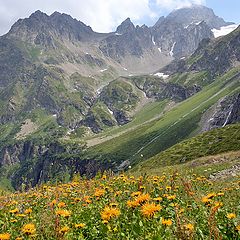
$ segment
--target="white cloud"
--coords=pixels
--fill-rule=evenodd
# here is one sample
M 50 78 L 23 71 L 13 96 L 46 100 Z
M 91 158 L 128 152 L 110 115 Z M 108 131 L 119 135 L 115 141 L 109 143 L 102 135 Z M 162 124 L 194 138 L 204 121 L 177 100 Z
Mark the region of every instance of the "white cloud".
M 192 5 L 193 4 L 204 5 L 206 4 L 206 0 L 156 0 L 156 4 L 161 8 L 170 9 L 175 9 L 184 7 L 188 7 Z
M 33 11 L 40 10 L 49 14 L 55 11 L 63 12 L 69 14 L 74 17 L 92 27 L 95 31 L 102 32 L 108 32 L 114 30 L 116 26 L 128 17 L 129 17 L 136 22 L 143 18 L 148 17 L 155 17 L 154 12 L 150 9 L 149 4 L 149 0 L 67 0 L 43 0 L 39 1 L 25 0 L 0 0 L 0 34 L 5 33 L 16 20 L 20 18 L 24 18 L 29 16 Z

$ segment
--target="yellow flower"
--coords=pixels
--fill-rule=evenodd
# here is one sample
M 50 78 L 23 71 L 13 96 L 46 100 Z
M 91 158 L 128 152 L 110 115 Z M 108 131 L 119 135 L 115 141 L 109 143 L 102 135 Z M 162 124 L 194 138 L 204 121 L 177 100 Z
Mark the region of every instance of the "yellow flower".
M 0 240 L 9 240 L 11 236 L 11 235 L 7 233 L 3 233 L 1 234 L 0 235 Z
M 65 207 L 67 205 L 63 202 L 59 202 L 61 203 L 58 203 L 58 207 L 61 208 Z
M 80 202 L 81 200 L 81 198 L 74 198 L 74 200 L 73 198 L 74 202 Z
M 60 215 L 60 216 L 68 218 L 71 214 L 71 212 L 67 210 L 57 210 L 56 213 L 56 215 Z
M 205 197 L 202 197 L 202 202 L 206 204 L 207 203 L 211 202 L 211 198 L 210 200 L 207 196 L 203 196 Z
M 19 212 L 19 210 L 20 209 L 16 208 L 9 211 L 9 212 L 14 214 Z
M 172 200 L 176 199 L 176 195 L 171 195 L 167 196 L 168 201 L 169 200 Z
M 50 206 L 52 206 L 56 205 L 57 201 L 55 198 L 54 201 L 53 199 L 50 203 Z
M 26 217 L 26 215 L 24 214 L 16 214 L 17 217 Z
M 59 230 L 59 233 L 64 234 L 69 231 L 70 228 L 67 226 L 65 226 Z
M 161 202 L 162 201 L 162 197 L 156 197 L 158 198 L 153 198 L 153 200 L 157 202 Z
M 110 207 L 117 207 L 118 205 L 118 203 L 110 203 Z
M 25 214 L 29 214 L 32 213 L 32 209 L 30 208 L 26 209 L 24 212 Z
M 114 207 L 115 208 L 109 207 L 105 207 L 103 211 L 101 212 L 101 216 L 102 220 L 104 220 L 109 221 L 111 218 L 116 217 L 120 215 L 120 210 Z
M 98 198 L 104 195 L 106 191 L 103 189 L 96 189 L 94 195 L 94 196 Z
M 178 204 L 176 203 L 170 203 L 169 206 L 174 207 L 178 206 Z
M 86 225 L 87 224 L 81 223 L 79 224 L 75 224 L 75 228 L 84 228 Z
M 238 225 L 237 227 L 236 225 L 236 230 L 239 231 L 240 231 L 240 225 Z
M 131 197 L 135 197 L 141 195 L 141 192 L 139 191 L 135 192 L 134 191 L 131 195 Z
M 223 206 L 223 203 L 221 202 L 215 202 L 213 208 L 213 210 L 217 210 L 216 211 L 221 207 Z
M 191 223 L 184 225 L 184 228 L 188 231 L 193 231 L 194 227 L 193 224 L 189 224 Z
M 179 214 L 181 214 L 185 211 L 184 208 L 181 208 L 179 212 Z
M 227 214 L 227 216 L 228 219 L 232 219 L 236 218 L 236 214 L 234 213 L 231 213 Z
M 116 191 L 115 194 L 117 196 L 121 195 L 122 193 L 122 191 Z
M 107 176 L 105 175 L 103 175 L 102 178 L 102 180 L 106 180 Z
M 161 210 L 163 208 L 159 205 L 157 205 L 153 203 L 149 204 L 150 203 L 148 203 L 144 204 L 141 208 L 141 211 L 144 216 L 147 217 L 152 217 L 156 212 Z
M 136 203 L 140 204 L 139 205 L 144 203 L 150 200 L 151 199 L 149 194 L 142 194 L 140 195 L 135 199 Z
M 131 208 L 135 208 L 139 205 L 138 202 L 134 201 L 132 201 L 128 200 L 127 202 L 127 206 Z
M 224 193 L 222 192 L 220 192 L 216 195 L 219 196 L 224 196 Z
M 206 196 L 208 199 L 212 199 L 212 198 L 216 197 L 216 193 L 211 193 Z
M 10 220 L 11 223 L 14 223 L 18 221 L 15 219 Z
M 36 231 L 35 225 L 31 223 L 24 225 L 22 229 L 22 232 L 28 235 L 31 235 L 35 233 Z
M 172 220 L 170 219 L 164 219 L 164 217 L 162 220 L 162 224 L 167 226 L 171 226 L 172 224 Z

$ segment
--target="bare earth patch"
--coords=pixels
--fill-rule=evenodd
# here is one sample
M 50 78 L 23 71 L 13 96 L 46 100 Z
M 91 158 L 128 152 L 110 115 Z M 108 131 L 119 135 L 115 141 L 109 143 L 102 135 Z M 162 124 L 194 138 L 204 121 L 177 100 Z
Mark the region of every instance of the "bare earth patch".
M 217 180 L 226 178 L 230 176 L 234 177 L 239 176 L 240 176 L 240 164 L 237 164 L 233 166 L 232 167 L 215 173 L 211 174 L 209 178 L 212 180 Z
M 32 119 L 28 119 L 24 121 L 21 127 L 21 128 L 20 132 L 17 133 L 16 138 L 17 139 L 24 139 L 24 138 L 38 129 L 38 126 L 34 123 L 30 120 Z

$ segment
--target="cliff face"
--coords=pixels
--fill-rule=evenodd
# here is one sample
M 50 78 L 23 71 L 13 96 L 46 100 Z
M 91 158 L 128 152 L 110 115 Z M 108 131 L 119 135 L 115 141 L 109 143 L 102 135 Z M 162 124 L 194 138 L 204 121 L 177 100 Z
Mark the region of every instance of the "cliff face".
M 225 97 L 222 99 L 210 109 L 206 112 L 204 117 L 202 118 L 206 118 L 204 121 L 203 128 L 202 126 L 202 131 L 208 131 L 215 128 L 225 127 L 227 125 L 236 123 L 240 121 L 240 94 L 236 94 L 234 95 Z
M 16 189 L 20 189 L 23 185 L 29 188 L 38 184 L 54 179 L 60 181 L 64 181 L 70 179 L 75 174 L 85 175 L 88 177 L 92 177 L 96 175 L 98 171 L 103 171 L 111 167 L 108 162 L 102 162 L 91 159 L 82 159 L 83 148 L 78 145 L 66 145 L 60 142 L 44 143 L 40 144 L 33 141 L 25 141 L 25 142 L 4 147 L 4 148 L 0 150 L 0 166 L 5 169 L 4 175 L 10 179 L 13 187 Z M 13 166 L 16 170 L 12 173 L 7 170 Z

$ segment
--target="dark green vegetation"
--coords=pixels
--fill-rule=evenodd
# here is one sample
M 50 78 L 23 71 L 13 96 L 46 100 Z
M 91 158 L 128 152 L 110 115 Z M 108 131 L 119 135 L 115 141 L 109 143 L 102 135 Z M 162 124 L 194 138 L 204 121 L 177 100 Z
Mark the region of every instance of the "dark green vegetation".
M 226 152 L 239 150 L 240 142 L 240 124 L 232 124 L 234 125 L 229 125 L 223 128 L 217 129 L 212 130 L 181 142 L 158 154 L 144 162 L 139 165 L 139 169 L 154 168 L 156 165 L 159 168 L 183 163 L 199 158 Z

